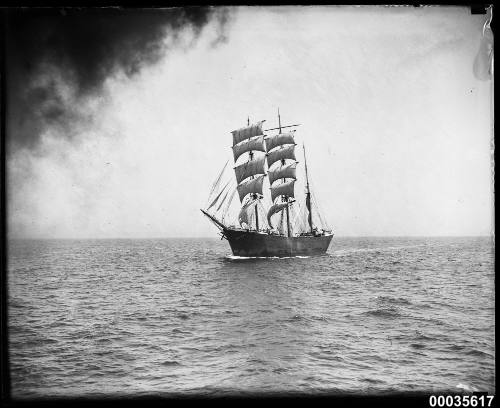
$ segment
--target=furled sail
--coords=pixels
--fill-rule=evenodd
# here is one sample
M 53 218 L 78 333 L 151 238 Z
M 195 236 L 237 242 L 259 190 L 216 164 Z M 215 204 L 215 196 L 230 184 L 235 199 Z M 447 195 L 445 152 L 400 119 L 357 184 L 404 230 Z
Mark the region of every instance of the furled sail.
M 238 218 L 238 220 L 241 226 L 243 226 L 243 224 L 247 224 L 248 227 L 249 225 L 249 221 L 248 217 L 250 212 L 255 206 L 259 202 L 256 200 L 252 200 L 254 201 L 250 201 L 243 206 L 240 211 Z
M 265 162 L 265 156 L 261 156 L 263 157 L 253 159 L 234 168 L 235 172 L 237 181 L 238 184 L 246 178 L 252 176 L 259 174 L 265 174 L 264 166 Z
M 286 208 L 288 205 L 288 203 L 281 203 L 277 204 L 274 204 L 269 208 L 267 216 L 268 223 L 271 228 L 273 228 L 271 221 L 271 218 L 274 214 L 279 212 Z
M 242 202 L 246 195 L 252 193 L 257 193 L 263 195 L 262 189 L 263 185 L 264 175 L 259 175 L 257 178 L 246 181 L 237 186 L 237 188 L 240 200 Z
M 231 132 L 233 136 L 233 146 L 241 142 L 246 139 L 263 134 L 262 127 L 264 120 L 255 124 L 235 130 Z
M 268 175 L 270 184 L 277 180 L 285 178 L 291 178 L 296 180 L 296 169 L 297 163 L 292 163 L 288 164 L 273 170 L 269 170 Z
M 294 197 L 294 186 L 295 180 L 292 180 L 275 186 L 271 186 L 271 197 L 273 202 L 274 202 L 275 198 L 281 195 L 287 196 L 290 197 Z
M 234 161 L 236 161 L 243 154 L 250 151 L 260 151 L 265 152 L 264 139 L 264 135 L 259 136 L 248 140 L 236 145 L 231 148 L 233 149 Z
M 293 131 L 288 133 L 282 133 L 266 138 L 266 148 L 268 152 L 274 148 L 285 144 L 295 144 Z
M 296 160 L 294 149 L 295 149 L 295 145 L 289 145 L 275 150 L 268 153 L 267 154 L 267 162 L 269 167 L 274 163 L 282 159 L 289 159 Z

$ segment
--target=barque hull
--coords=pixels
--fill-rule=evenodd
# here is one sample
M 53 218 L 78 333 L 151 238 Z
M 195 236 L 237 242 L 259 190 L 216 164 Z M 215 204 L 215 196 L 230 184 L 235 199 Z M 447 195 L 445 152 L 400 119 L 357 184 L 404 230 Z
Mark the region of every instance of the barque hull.
M 254 257 L 270 257 L 274 256 L 281 257 L 303 255 L 317 255 L 324 254 L 327 250 L 333 235 L 288 237 L 242 230 L 225 229 L 223 232 L 231 247 L 233 254 L 237 256 Z

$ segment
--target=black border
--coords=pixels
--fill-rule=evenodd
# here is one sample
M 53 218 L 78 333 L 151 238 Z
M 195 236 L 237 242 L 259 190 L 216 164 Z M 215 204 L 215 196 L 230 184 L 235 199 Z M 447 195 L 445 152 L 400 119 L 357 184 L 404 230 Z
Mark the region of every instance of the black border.
M 248 394 L 214 397 L 204 396 L 167 395 L 163 397 L 130 397 L 101 399 L 97 398 L 51 398 L 11 399 L 10 371 L 8 345 L 8 309 L 7 304 L 8 290 L 7 270 L 8 252 L 7 248 L 6 171 L 6 115 L 7 105 L 6 85 L 8 80 L 6 66 L 6 38 L 9 10 L 24 7 L 46 9 L 119 7 L 129 9 L 198 6 L 226 6 L 294 5 L 358 5 L 359 3 L 332 4 L 327 2 L 319 2 L 312 4 L 291 1 L 284 3 L 257 1 L 242 3 L 231 1 L 205 2 L 155 1 L 151 4 L 143 4 L 138 1 L 125 0 L 117 1 L 79 1 L 71 2 L 26 0 L 20 1 L 4 1 L 1 7 L 0 58 L 0 187 L 1 234 L 0 262 L 1 268 L 0 274 L 1 292 L 0 315 L 1 352 L 0 357 L 1 389 L 1 406 L 12 407 L 85 406 L 115 406 L 126 407 L 139 405 L 154 406 L 163 406 L 173 403 L 194 403 L 198 402 L 234 405 L 244 402 L 257 403 L 264 401 L 272 403 L 309 402 L 322 404 L 346 406 L 363 406 L 392 405 L 405 408 L 410 406 L 429 407 L 429 398 L 431 394 L 426 392 L 406 393 L 384 393 L 369 395 L 357 395 L 349 394 L 335 395 L 323 394 L 319 395 L 275 393 Z M 473 2 L 445 1 L 437 4 L 423 3 L 407 3 L 399 4 L 383 2 L 371 2 L 364 5 L 407 5 L 416 7 L 425 6 L 455 6 L 470 7 L 471 14 L 485 14 L 492 3 Z M 493 19 L 491 25 L 493 33 L 496 31 Z M 497 406 L 496 397 L 491 406 Z M 485 393 L 472 393 L 476 395 L 488 395 Z M 439 392 L 435 395 L 445 395 Z

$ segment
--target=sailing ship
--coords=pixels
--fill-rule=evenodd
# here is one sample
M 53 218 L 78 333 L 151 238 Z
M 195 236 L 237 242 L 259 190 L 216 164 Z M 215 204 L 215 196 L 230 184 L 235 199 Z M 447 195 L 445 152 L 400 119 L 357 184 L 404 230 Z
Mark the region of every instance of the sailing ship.
M 295 195 L 295 185 L 298 180 L 297 175 L 298 162 L 295 155 L 296 142 L 295 137 L 296 128 L 300 124 L 282 126 L 278 109 L 278 128 L 263 129 L 264 120 L 251 124 L 249 118 L 245 127 L 232 131 L 232 146 L 236 184 L 232 183 L 234 176 L 224 184 L 223 175 L 227 167 L 227 161 L 213 186 L 205 210 L 201 210 L 220 231 L 221 239 L 227 239 L 234 255 L 244 257 L 282 257 L 325 254 L 332 239 L 333 235 L 317 209 L 317 218 L 320 223 L 313 223 L 313 202 L 318 206 L 311 192 L 304 145 L 303 146 L 305 177 L 305 208 Z M 228 217 L 233 199 L 237 192 L 239 198 L 237 226 L 232 216 Z M 268 188 L 263 189 L 267 177 Z

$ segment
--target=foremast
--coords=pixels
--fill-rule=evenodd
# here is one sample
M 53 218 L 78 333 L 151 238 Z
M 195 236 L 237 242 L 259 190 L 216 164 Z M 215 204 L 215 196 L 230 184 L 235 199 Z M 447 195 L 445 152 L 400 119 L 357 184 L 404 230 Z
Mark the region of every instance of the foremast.
M 240 225 L 245 224 L 250 227 L 249 214 L 253 208 L 255 212 L 255 230 L 259 231 L 258 212 L 258 204 L 263 195 L 263 180 L 266 175 L 265 168 L 265 153 L 264 136 L 262 128 L 264 120 L 251 125 L 248 118 L 247 126 L 231 132 L 233 136 L 233 155 L 235 166 L 234 168 L 237 185 L 237 189 L 242 207 L 241 208 L 238 218 Z M 248 160 L 238 165 L 239 158 L 248 153 Z M 257 152 L 262 152 L 262 154 L 256 155 Z

